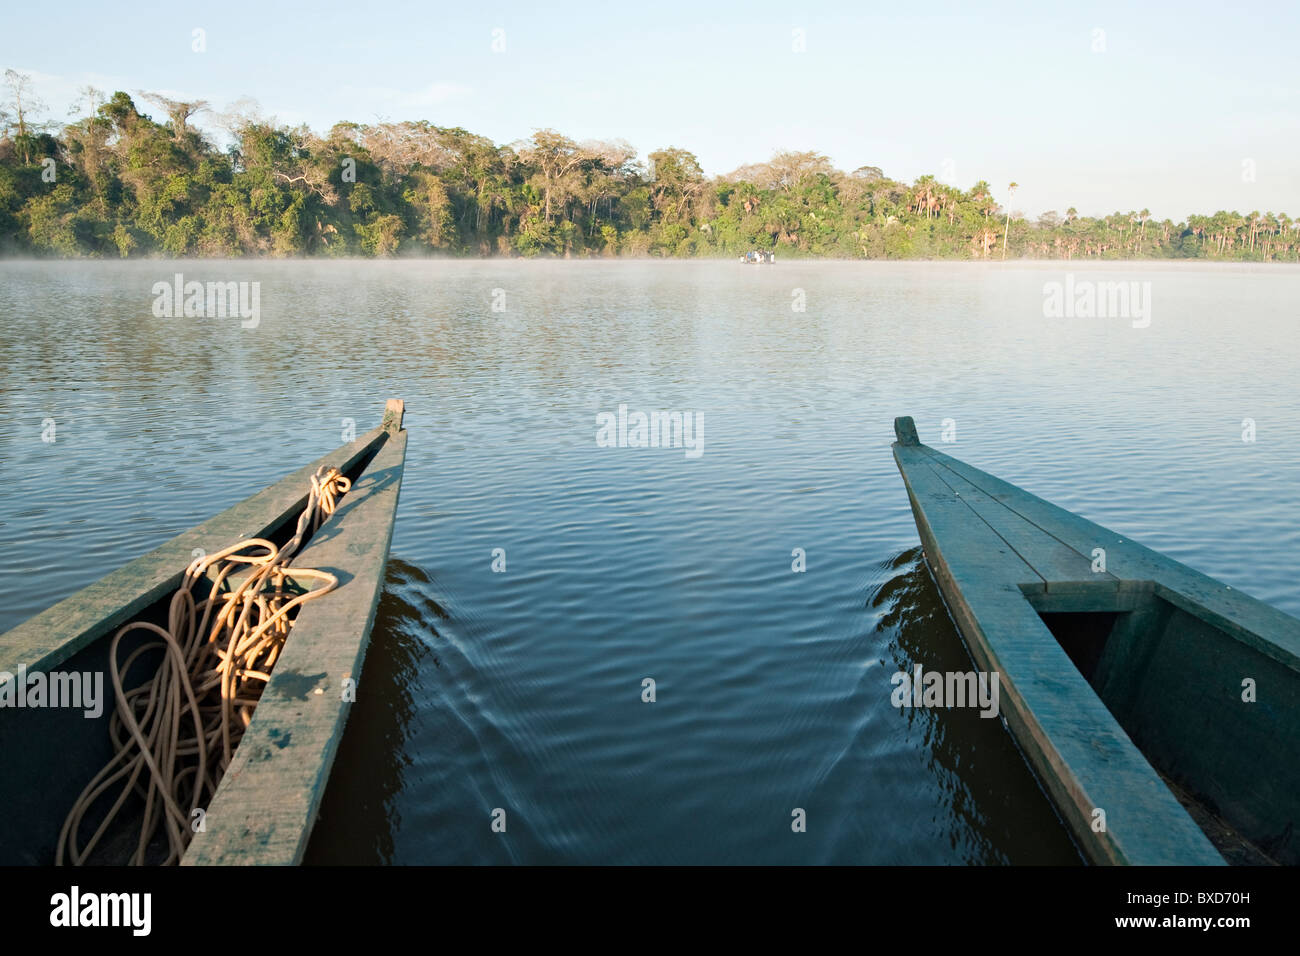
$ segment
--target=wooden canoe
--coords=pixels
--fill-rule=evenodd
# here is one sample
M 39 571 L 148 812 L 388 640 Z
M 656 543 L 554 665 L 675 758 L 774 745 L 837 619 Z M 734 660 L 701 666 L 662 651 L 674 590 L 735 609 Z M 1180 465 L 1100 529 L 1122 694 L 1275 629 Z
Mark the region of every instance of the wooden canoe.
M 354 482 L 337 509 L 299 550 L 293 564 L 328 571 L 340 580 L 336 590 L 303 606 L 235 756 L 205 812 L 204 831 L 195 834 L 182 864 L 293 864 L 301 862 L 351 705 L 339 691 L 345 679 L 359 680 L 384 577 L 404 467 L 406 444 L 401 400 L 389 400 L 381 425 L 112 573 L 0 636 L 0 672 L 105 673 L 110 638 L 125 623 L 161 613 L 198 548 L 210 554 L 248 537 L 286 538 L 306 504 L 311 475 L 322 465 L 336 466 Z M 84 784 L 112 755 L 106 727 L 114 702 L 106 681 L 103 715 L 93 720 L 74 708 L 0 709 L 0 748 L 6 768 L 0 776 L 0 864 L 51 864 L 64 817 Z
M 895 420 L 894 458 L 903 477 L 929 568 L 978 668 L 1000 674 L 1002 716 L 1089 861 L 1134 864 L 1300 863 L 1300 624 L 1299 619 L 919 442 L 911 417 Z

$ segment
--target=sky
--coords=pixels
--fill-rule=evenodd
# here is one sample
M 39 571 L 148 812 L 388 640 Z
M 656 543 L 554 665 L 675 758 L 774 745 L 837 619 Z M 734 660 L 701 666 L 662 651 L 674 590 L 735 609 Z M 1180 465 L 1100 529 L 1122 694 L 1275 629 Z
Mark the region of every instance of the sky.
M 624 139 L 642 155 L 670 145 L 691 150 L 710 176 L 766 159 L 779 149 L 817 150 L 846 172 L 868 164 L 908 183 L 927 172 L 964 189 L 983 178 L 1003 200 L 1008 182 L 1020 183 L 1009 208 L 1031 215 L 1074 207 L 1083 215 L 1147 209 L 1159 220 L 1228 209 L 1300 213 L 1300 2 L 1267 2 L 983 3 L 766 2 L 532 3 L 351 2 L 106 3 L 65 0 L 58 5 L 10 4 L 3 13 L 0 66 L 30 74 L 50 117 L 64 122 L 81 86 L 128 91 L 144 112 L 163 116 L 136 95 L 142 90 L 207 100 L 218 110 L 249 96 L 265 115 L 324 132 L 337 121 L 426 120 L 511 143 L 549 127 L 576 139 Z

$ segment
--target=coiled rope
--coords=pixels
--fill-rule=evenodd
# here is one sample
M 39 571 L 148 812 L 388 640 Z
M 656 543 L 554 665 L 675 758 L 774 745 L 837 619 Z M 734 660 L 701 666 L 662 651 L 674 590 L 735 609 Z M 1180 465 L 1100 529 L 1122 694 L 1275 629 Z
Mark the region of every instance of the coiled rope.
M 103 838 L 133 792 L 144 801 L 139 837 L 128 863 L 142 865 L 161 828 L 166 832 L 167 852 L 163 865 L 178 863 L 192 837 L 197 812 L 214 793 L 249 723 L 291 627 L 290 612 L 336 588 L 338 579 L 325 571 L 288 566 L 305 538 L 336 510 L 338 500 L 352 485 L 337 468 L 323 466 L 311 477 L 311 490 L 294 535 L 282 548 L 263 538 L 249 538 L 216 553 L 196 558 L 186 569 L 182 583 L 170 602 L 167 628 L 139 620 L 121 628 L 111 640 L 109 662 L 116 703 L 108 728 L 116 754 L 83 790 L 61 828 L 55 864 L 83 865 Z M 128 692 L 122 679 L 139 657 L 157 649 L 165 652 L 155 674 Z M 88 812 L 115 789 L 120 790 L 88 842 L 80 846 L 78 836 Z M 124 636 L 139 629 L 160 638 L 144 644 L 119 663 L 119 646 Z M 192 591 L 205 576 L 212 580 L 210 597 L 197 601 Z M 286 590 L 286 582 L 321 581 L 312 591 Z M 248 572 L 242 583 L 231 577 L 243 569 Z

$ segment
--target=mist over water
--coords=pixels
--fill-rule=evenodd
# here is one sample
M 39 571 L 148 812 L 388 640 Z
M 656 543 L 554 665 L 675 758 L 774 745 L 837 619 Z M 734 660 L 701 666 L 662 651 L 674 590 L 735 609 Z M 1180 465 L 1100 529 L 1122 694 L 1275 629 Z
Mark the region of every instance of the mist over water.
M 1300 614 L 1300 421 L 1295 394 L 1300 268 L 1168 264 L 833 263 L 416 261 L 349 262 L 0 262 L 0 631 L 339 445 L 349 418 L 359 433 L 377 423 L 387 396 L 406 399 L 410 447 L 388 578 L 370 653 L 309 855 L 312 862 L 923 863 L 1077 861 L 1069 839 L 1001 724 L 970 710 L 896 710 L 889 702 L 894 671 L 973 669 L 922 562 L 904 488 L 888 451 L 895 415 L 915 415 L 922 440 L 1294 614 Z M 237 318 L 155 318 L 151 286 L 180 272 L 186 280 L 260 283 L 260 324 L 244 329 Z M 597 419 L 620 408 L 689 413 L 704 423 L 703 454 L 691 459 L 679 448 L 597 447 Z M 1150 327 L 1120 317 L 1046 318 L 1044 288 L 1077 281 L 1150 282 Z M 807 833 L 791 832 L 793 809 L 807 810 Z M 506 810 L 507 833 L 490 831 L 493 809 Z M 642 703 L 642 679 L 655 679 L 657 701 Z M 807 572 L 791 572 L 794 548 L 806 551 Z M 492 573 L 493 549 L 505 550 L 506 572 Z M 1242 442 L 1245 418 L 1255 421 L 1256 441 Z M 947 418 L 957 442 L 939 440 Z

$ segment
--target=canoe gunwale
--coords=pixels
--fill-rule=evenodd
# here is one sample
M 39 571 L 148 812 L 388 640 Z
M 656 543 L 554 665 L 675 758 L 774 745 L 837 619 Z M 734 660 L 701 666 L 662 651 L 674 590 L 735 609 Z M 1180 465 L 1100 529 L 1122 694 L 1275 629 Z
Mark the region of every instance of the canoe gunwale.
M 296 559 L 299 564 L 335 574 L 341 583 L 334 591 L 301 608 L 248 727 L 206 811 L 204 832 L 195 834 L 181 865 L 294 865 L 302 862 L 359 683 L 384 581 L 405 462 L 407 433 L 389 432 L 367 468 Z
M 334 465 L 347 474 L 383 443 L 388 433 L 379 426 L 224 511 L 156 547 L 0 635 L 0 670 L 16 673 L 21 666 L 29 673 L 50 670 L 80 651 L 124 625 L 178 588 L 196 547 L 212 553 L 245 538 L 271 535 L 305 508 L 310 489 L 310 477 L 320 465 Z
M 334 574 L 340 582 L 334 591 L 302 607 L 232 764 L 207 807 L 207 835 L 198 832 L 193 843 L 210 848 L 218 844 L 211 837 L 233 832 L 222 826 L 237 816 L 247 786 L 236 787 L 239 756 L 265 742 L 268 725 L 285 699 L 296 696 L 318 655 L 344 664 L 336 670 L 358 680 L 383 585 L 404 469 L 407 434 L 403 429 L 404 404 L 390 399 L 381 424 L 237 504 L 169 540 L 0 635 L 0 670 L 33 672 L 107 653 L 107 639 L 126 623 L 159 613 L 180 582 L 197 546 L 210 554 L 251 536 L 283 541 L 306 505 L 313 475 L 320 466 L 335 466 L 353 479 L 351 488 L 293 558 L 293 566 L 314 568 Z M 351 706 L 334 695 L 310 696 L 310 702 L 330 702 L 329 715 L 295 736 L 306 740 L 315 730 L 317 747 L 297 746 L 285 752 L 299 768 L 308 762 L 317 785 L 310 795 L 288 789 L 271 803 L 305 808 L 287 827 L 281 822 L 278 846 L 292 844 L 292 854 L 268 859 L 266 840 L 248 841 L 246 827 L 221 843 L 222 863 L 300 863 Z M 40 748 L 6 784 L 26 794 L 76 792 L 105 758 L 92 758 L 86 746 L 101 738 L 81 728 L 79 710 L 15 710 L 15 716 L 68 718 L 54 733 L 74 733 L 78 748 Z M 26 829 L 9 827 L 0 857 L 12 862 L 38 863 L 47 858 L 64 816 L 50 800 L 24 806 Z M 0 729 L 13 743 L 45 732 L 6 723 Z M 209 862 L 190 845 L 181 863 Z M 114 705 L 110 689 L 102 722 Z M 262 767 L 261 779 L 276 781 Z M 290 739 L 287 728 L 277 750 Z M 19 847 L 20 836 L 31 841 Z
M 904 427 L 892 447 L 932 575 L 977 667 L 1000 674 L 1003 718 L 1088 859 L 1094 862 L 1163 864 L 1178 863 L 1220 864 L 1224 861 L 1048 630 L 1034 602 L 1076 601 L 1090 592 L 1114 603 L 1137 600 L 1143 589 L 1115 574 L 1099 580 L 1055 582 L 1038 573 L 997 529 L 933 472 L 937 459 L 953 460 L 913 439 Z M 1094 829 L 1096 809 L 1105 809 L 1110 823 L 1102 833 Z M 980 492 L 994 499 L 995 493 L 985 486 Z

